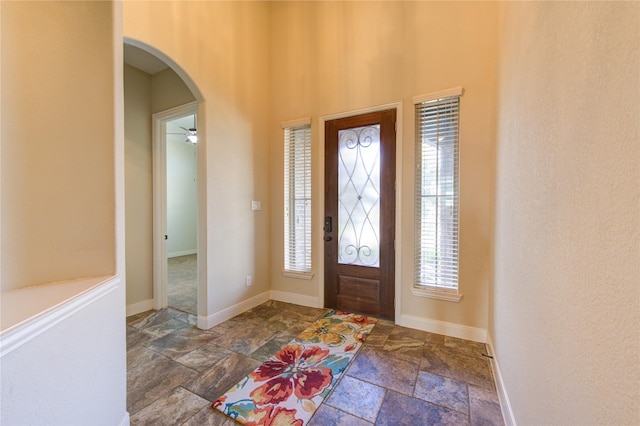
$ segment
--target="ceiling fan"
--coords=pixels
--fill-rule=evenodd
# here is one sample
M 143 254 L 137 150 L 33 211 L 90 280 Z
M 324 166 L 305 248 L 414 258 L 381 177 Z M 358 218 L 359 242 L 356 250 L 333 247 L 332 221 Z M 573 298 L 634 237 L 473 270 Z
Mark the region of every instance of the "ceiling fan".
M 194 144 L 196 144 L 198 140 L 197 134 L 197 130 L 195 126 L 195 115 L 194 118 L 194 126 L 190 128 L 186 128 L 181 126 L 177 126 L 179 127 L 185 131 L 184 133 L 175 133 L 167 132 L 167 134 L 182 135 L 186 136 L 188 138 L 184 141 Z

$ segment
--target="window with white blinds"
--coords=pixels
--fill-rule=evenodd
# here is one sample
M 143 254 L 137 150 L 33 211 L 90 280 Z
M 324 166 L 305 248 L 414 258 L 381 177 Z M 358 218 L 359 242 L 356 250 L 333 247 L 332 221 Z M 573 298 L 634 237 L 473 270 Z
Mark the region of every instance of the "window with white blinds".
M 284 131 L 284 231 L 284 270 L 303 273 L 311 271 L 311 128 L 309 120 L 303 120 L 302 124 L 287 126 L 283 123 Z
M 415 287 L 420 288 L 458 292 L 459 216 L 459 103 L 462 88 L 437 93 L 431 99 L 424 97 L 418 102 L 414 98 L 415 108 L 416 136 L 416 172 L 415 227 L 416 231 L 415 246 Z

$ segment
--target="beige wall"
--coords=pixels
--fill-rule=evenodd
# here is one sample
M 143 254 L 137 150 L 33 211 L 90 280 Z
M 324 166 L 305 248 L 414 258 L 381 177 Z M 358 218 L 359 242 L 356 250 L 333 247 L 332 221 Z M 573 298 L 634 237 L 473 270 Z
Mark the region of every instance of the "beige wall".
M 204 99 L 199 108 L 198 125 L 204 143 L 198 143 L 198 161 L 202 173 L 198 182 L 206 200 L 199 208 L 206 217 L 206 229 L 199 229 L 206 252 L 206 263 L 203 267 L 208 291 L 200 300 L 200 313 L 210 315 L 269 290 L 270 250 L 269 237 L 269 212 L 268 115 L 268 3 L 230 2 L 124 2 L 124 35 L 153 47 L 178 63 L 198 88 Z M 251 200 L 262 200 L 262 211 L 251 211 Z M 251 287 L 245 286 L 245 275 L 252 275 L 255 281 Z
M 389 2 L 284 2 L 271 4 L 271 42 L 270 109 L 272 222 L 271 245 L 271 283 L 274 290 L 319 297 L 318 275 L 322 270 L 322 198 L 324 141 L 320 140 L 319 117 L 400 101 L 403 107 L 402 128 L 402 176 L 398 184 L 402 241 L 400 270 L 402 299 L 398 301 L 403 315 L 486 329 L 489 284 L 492 277 L 491 258 L 496 83 L 497 7 L 491 3 Z M 461 102 L 461 208 L 460 291 L 465 295 L 459 304 L 414 296 L 410 291 L 413 285 L 414 183 L 414 125 L 412 97 L 461 85 L 466 90 Z M 306 116 L 312 116 L 313 157 L 313 250 L 314 280 L 308 281 L 283 277 L 283 151 L 281 122 Z
M 113 52 L 112 6 L 109 2 L 65 3 L 2 2 L 2 277 L 2 291 L 44 283 L 115 273 L 114 110 L 114 94 L 113 55 L 104 52 Z
M 639 339 L 640 309 L 640 205 L 638 185 L 640 181 L 640 71 L 640 4 L 616 2 L 585 3 L 504 3 L 502 16 L 496 211 L 495 287 L 491 332 L 516 423 L 521 424 L 640 424 L 640 343 Z
M 153 300 L 153 242 L 152 237 L 153 217 L 152 194 L 152 114 L 194 101 L 194 97 L 179 76 L 169 68 L 152 75 L 126 64 L 124 68 L 125 130 L 125 155 L 126 243 L 127 299 L 127 305 Z
M 156 73 L 151 76 L 151 91 L 150 104 L 152 113 L 162 112 L 175 107 L 187 104 L 195 100 L 194 96 L 181 79 L 172 69 L 168 68 Z
M 282 278 L 282 152 L 280 122 L 303 116 L 319 116 L 398 101 L 404 105 L 403 173 L 401 182 L 403 255 L 401 264 L 403 293 L 401 304 L 403 314 L 481 328 L 487 328 L 487 297 L 491 274 L 492 198 L 496 39 L 496 6 L 487 4 L 395 3 L 157 3 L 137 2 L 124 4 L 124 35 L 152 46 L 179 63 L 204 95 L 205 120 L 198 123 L 206 133 L 206 153 L 208 281 L 210 292 L 224 284 L 225 296 L 210 297 L 208 313 L 215 312 L 269 289 L 318 298 L 318 274 L 311 282 Z M 465 297 L 457 304 L 412 296 L 413 216 L 413 115 L 410 97 L 458 85 L 464 86 L 462 134 L 462 224 L 461 289 Z M 319 232 L 314 235 L 314 269 L 318 271 L 322 247 Z M 316 167 L 314 177 L 314 199 L 321 197 L 320 170 Z M 314 155 L 318 163 L 323 153 L 316 124 Z M 262 211 L 252 213 L 249 208 L 251 199 L 262 200 Z M 318 231 L 322 214 L 316 201 L 313 221 Z M 244 275 L 253 274 L 255 281 L 253 288 L 244 288 Z
M 4 330 L 0 339 L 0 424 L 129 424 L 126 408 L 126 358 L 123 263 L 122 124 L 122 62 L 120 5 L 116 2 L 2 2 L 0 6 L 1 22 L 2 183 L 1 194 L 2 292 L 38 284 L 93 276 L 116 275 L 96 287 L 63 302 L 77 283 L 25 289 L 19 293 L 28 299 L 17 305 L 25 313 L 23 326 Z M 25 317 L 48 307 L 47 315 Z M 53 300 L 47 300 L 50 290 L 57 293 Z M 86 280 L 95 284 L 101 280 Z
M 125 221 L 127 296 L 127 305 L 153 299 L 152 203 L 151 106 L 151 75 L 125 64 L 124 69 L 125 134 Z
M 639 421 L 639 226 L 640 137 L 638 29 L 640 6 L 636 3 L 463 3 L 391 2 L 374 3 L 124 2 L 124 34 L 158 48 L 184 67 L 206 99 L 200 109 L 202 123 L 206 230 L 208 296 L 204 312 L 214 313 L 270 289 L 317 297 L 319 285 L 282 278 L 282 163 L 280 122 L 302 116 L 320 116 L 396 101 L 403 102 L 402 247 L 402 313 L 490 330 L 514 419 L 519 424 L 633 424 Z M 115 266 L 113 145 L 114 93 L 112 51 L 111 4 L 2 2 L 2 220 L 2 291 L 48 281 L 114 273 Z M 466 295 L 458 305 L 411 297 L 413 142 L 412 96 L 462 84 L 463 88 L 461 135 L 461 291 Z M 493 186 L 495 121 L 497 128 L 495 220 Z M 314 173 L 314 200 L 321 196 L 319 168 Z M 250 199 L 262 200 L 263 211 L 250 212 Z M 323 153 L 316 126 L 314 156 Z M 244 287 L 244 276 L 253 272 L 254 287 Z M 318 232 L 321 214 L 315 203 L 314 218 Z M 316 261 L 322 243 L 315 234 Z M 116 300 L 104 310 L 118 313 Z M 492 258 L 492 237 L 495 241 L 495 264 Z M 495 284 L 490 286 L 494 264 Z

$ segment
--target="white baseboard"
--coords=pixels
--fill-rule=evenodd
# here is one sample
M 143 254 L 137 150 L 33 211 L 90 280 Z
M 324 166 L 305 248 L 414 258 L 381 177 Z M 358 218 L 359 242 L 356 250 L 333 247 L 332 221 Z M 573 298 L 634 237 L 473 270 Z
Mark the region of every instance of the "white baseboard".
M 119 424 L 121 426 L 130 426 L 130 416 L 128 412 L 125 412 L 125 415 L 122 420 Z
M 487 343 L 489 355 L 492 356 L 491 362 L 494 374 L 495 382 L 503 418 L 506 426 L 516 426 L 516 422 L 510 403 L 505 385 L 503 381 L 493 343 L 490 334 L 487 334 Z
M 267 291 L 223 310 L 208 316 L 197 316 L 197 327 L 204 330 L 208 329 L 250 309 L 251 309 L 269 300 L 271 292 Z
M 302 295 L 294 293 L 282 292 L 283 291 L 270 290 L 270 298 L 274 300 L 305 306 L 320 308 L 320 303 L 318 297 Z
M 192 250 L 187 250 L 174 252 L 168 253 L 167 256 L 169 258 L 184 256 L 188 255 L 197 254 L 197 249 L 190 249 Z
M 410 315 L 402 314 L 399 319 L 396 319 L 396 323 L 402 326 L 430 332 L 473 341 L 485 343 L 487 336 L 487 331 L 484 329 L 472 327 L 451 323 Z
M 126 306 L 126 315 L 127 317 L 143 312 L 153 309 L 154 303 L 154 299 L 148 299 L 146 300 L 129 305 Z

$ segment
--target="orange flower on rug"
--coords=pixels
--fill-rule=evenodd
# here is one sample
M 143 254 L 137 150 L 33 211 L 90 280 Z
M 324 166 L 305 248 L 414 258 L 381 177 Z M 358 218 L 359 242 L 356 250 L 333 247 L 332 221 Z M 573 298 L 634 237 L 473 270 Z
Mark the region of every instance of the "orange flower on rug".
M 212 406 L 240 423 L 250 426 L 290 425 L 299 426 L 305 425 L 343 373 L 376 323 L 376 319 L 340 311 L 330 311 L 315 322 L 307 329 L 213 403 Z

